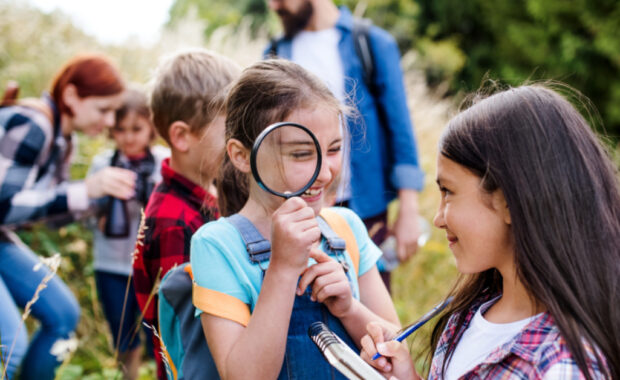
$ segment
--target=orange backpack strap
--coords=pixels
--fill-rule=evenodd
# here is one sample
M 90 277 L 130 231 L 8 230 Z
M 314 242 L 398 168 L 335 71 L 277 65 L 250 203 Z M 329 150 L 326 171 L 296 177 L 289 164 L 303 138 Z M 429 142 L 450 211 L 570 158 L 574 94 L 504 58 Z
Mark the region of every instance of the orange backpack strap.
M 344 217 L 329 208 L 325 208 L 321 210 L 320 215 L 328 224 L 337 235 L 345 241 L 347 251 L 353 263 L 355 269 L 355 273 L 359 276 L 359 271 L 360 253 L 354 233 Z

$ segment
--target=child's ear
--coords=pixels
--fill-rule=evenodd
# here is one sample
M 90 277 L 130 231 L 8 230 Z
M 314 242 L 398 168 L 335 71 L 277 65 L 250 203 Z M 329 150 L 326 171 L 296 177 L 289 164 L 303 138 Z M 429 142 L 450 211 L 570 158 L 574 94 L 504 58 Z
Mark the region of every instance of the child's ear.
M 170 143 L 174 149 L 184 153 L 190 149 L 191 145 L 191 131 L 190 126 L 186 123 L 182 121 L 174 121 L 170 126 L 168 131 Z
M 227 141 L 226 148 L 227 153 L 233 165 L 239 170 L 244 173 L 250 173 L 250 153 L 239 140 L 232 138 Z
M 492 203 L 494 210 L 497 210 L 502 218 L 506 224 L 511 225 L 511 218 L 508 206 L 503 193 L 499 188 L 492 193 Z

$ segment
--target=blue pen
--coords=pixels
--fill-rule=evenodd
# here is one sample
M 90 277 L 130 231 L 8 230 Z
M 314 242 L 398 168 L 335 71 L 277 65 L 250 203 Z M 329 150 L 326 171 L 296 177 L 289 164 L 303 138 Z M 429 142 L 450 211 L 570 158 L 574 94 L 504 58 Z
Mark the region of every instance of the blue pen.
M 415 323 L 396 336 L 393 340 L 401 342 L 405 339 L 411 334 L 422 326 L 430 320 L 440 312 L 452 301 L 454 297 L 450 296 L 444 301 L 437 305 L 427 313 L 423 316 Z M 378 352 L 372 358 L 372 360 L 375 360 L 381 356 Z

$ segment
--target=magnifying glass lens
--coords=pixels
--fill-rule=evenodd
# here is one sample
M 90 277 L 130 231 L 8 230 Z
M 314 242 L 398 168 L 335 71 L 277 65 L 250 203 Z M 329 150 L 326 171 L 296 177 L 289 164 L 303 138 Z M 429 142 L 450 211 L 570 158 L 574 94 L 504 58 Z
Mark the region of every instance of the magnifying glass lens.
M 320 155 L 315 140 L 310 132 L 291 123 L 272 130 L 263 139 L 256 151 L 256 168 L 263 186 L 278 194 L 291 194 L 298 195 L 305 190 L 304 188 L 310 185 L 320 164 Z

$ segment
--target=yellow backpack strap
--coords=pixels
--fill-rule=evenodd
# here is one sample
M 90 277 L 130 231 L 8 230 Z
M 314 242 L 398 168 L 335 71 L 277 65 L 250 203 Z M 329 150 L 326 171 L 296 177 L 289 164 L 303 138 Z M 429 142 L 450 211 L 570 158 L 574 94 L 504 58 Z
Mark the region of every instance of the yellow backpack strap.
M 359 271 L 360 253 L 355 236 L 351 228 L 345 219 L 339 214 L 333 210 L 327 208 L 321 209 L 320 215 L 328 224 L 337 235 L 345 241 L 346 249 L 349 254 L 355 268 L 355 272 L 359 277 Z

